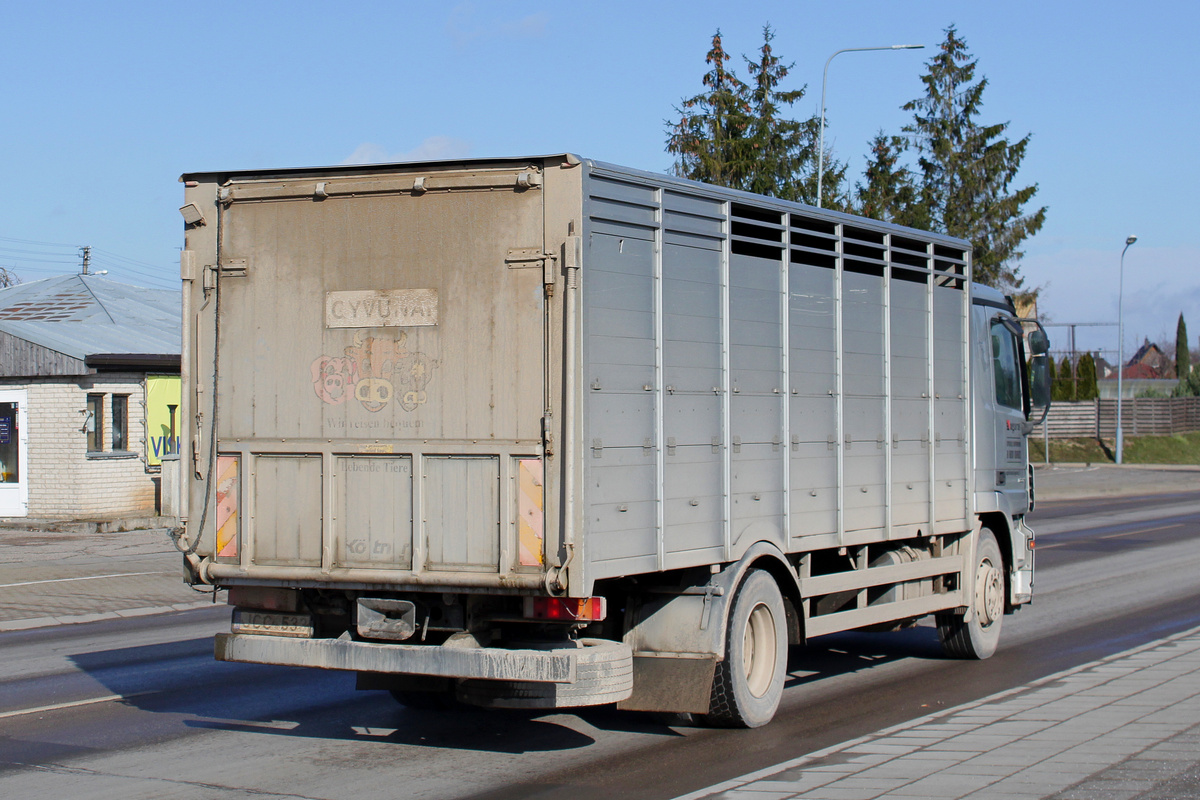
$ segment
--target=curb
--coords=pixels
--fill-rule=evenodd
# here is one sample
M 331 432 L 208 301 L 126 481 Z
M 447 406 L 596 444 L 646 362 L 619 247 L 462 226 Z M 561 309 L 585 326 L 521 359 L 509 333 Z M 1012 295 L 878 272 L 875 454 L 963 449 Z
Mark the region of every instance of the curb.
M 26 518 L 0 518 L 0 529 L 26 531 L 80 534 L 111 533 L 174 527 L 179 524 L 178 518 L 166 516 L 146 516 L 142 517 L 124 517 L 108 520 L 33 520 Z
M 52 616 L 18 620 L 0 620 L 0 632 L 26 631 L 36 629 L 122 618 L 131 618 L 196 610 L 220 605 L 207 600 L 190 603 L 174 604 L 85 614 Z
M 1079 469 L 1098 468 L 1109 468 L 1119 470 L 1128 470 L 1200 472 L 1200 465 L 1190 464 L 1117 464 L 1110 462 L 1052 462 L 1048 464 L 1034 461 L 1033 465 L 1036 471 L 1059 468 Z

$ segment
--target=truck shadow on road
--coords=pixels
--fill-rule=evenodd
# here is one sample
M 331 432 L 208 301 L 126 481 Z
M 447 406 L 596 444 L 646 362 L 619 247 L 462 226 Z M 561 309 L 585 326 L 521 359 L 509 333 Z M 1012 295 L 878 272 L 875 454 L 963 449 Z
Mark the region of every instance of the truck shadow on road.
M 211 638 L 203 638 L 77 654 L 71 657 L 76 666 L 108 691 L 125 698 L 122 702 L 147 713 L 177 718 L 179 733 L 204 730 L 332 740 L 371 742 L 513 754 L 578 749 L 594 744 L 596 739 L 577 728 L 672 737 L 680 735 L 671 718 L 653 714 L 617 711 L 613 706 L 552 711 L 487 710 L 465 707 L 434 711 L 404 707 L 382 691 L 356 691 L 351 673 L 213 661 Z M 888 634 L 850 633 L 827 636 L 790 650 L 787 687 L 801 686 L 901 659 L 941 659 L 936 631 L 926 626 Z
M 839 675 L 852 674 L 881 664 L 905 659 L 940 660 L 946 659 L 935 628 L 928 626 L 917 626 L 893 632 L 877 633 L 856 631 L 827 635 L 810 640 L 806 645 L 791 648 L 789 652 L 789 672 L 785 688 L 817 682 Z
M 350 741 L 376 742 L 514 754 L 574 749 L 594 744 L 594 738 L 557 721 L 544 719 L 548 712 L 491 711 L 469 708 L 434 711 L 415 710 L 400 705 L 385 691 L 355 691 L 352 673 L 213 661 L 212 638 L 205 638 L 76 654 L 70 657 L 77 667 L 113 694 L 122 696 L 126 705 L 156 715 L 178 718 L 178 732 L 206 730 Z

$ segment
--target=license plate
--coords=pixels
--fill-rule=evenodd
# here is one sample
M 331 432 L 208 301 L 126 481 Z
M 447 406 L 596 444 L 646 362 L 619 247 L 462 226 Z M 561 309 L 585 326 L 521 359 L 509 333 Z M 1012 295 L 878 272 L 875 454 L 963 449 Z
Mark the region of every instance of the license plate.
M 261 634 L 299 638 L 311 638 L 315 634 L 312 615 L 263 611 L 251 609 L 234 608 L 232 620 L 232 633 Z

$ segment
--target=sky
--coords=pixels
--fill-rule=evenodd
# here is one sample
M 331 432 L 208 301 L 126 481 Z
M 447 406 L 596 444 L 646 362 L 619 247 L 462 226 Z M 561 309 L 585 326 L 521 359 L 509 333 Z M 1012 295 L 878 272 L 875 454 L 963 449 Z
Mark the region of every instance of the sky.
M 1200 185 L 1200 63 L 1189 44 L 1200 24 L 1200 3 L 1147 0 L 1134 6 L 1107 0 L 971 3 L 918 0 L 609 2 L 220 2 L 9 2 L 0 13 L 0 186 L 0 264 L 26 282 L 79 270 L 79 246 L 92 247 L 90 271 L 107 270 L 111 279 L 157 288 L 177 288 L 184 172 L 565 152 L 651 171 L 670 171 L 665 130 L 682 98 L 698 93 L 712 34 L 721 31 L 727 52 L 754 56 L 769 23 L 776 54 L 794 66 L 783 88 L 808 88 L 792 111 L 798 119 L 818 113 L 825 60 L 838 49 L 925 43 L 926 50 L 844 53 L 829 66 L 826 139 L 858 181 L 870 140 L 879 130 L 897 134 L 911 117 L 900 106 L 922 94 L 920 75 L 953 24 L 988 81 L 980 123 L 1007 122 L 1011 140 L 1033 134 L 1016 186 L 1038 185 L 1033 206 L 1048 206 L 1046 225 L 1025 244 L 1020 273 L 1037 288 L 1055 349 L 1068 347 L 1066 323 L 1076 323 L 1076 347 L 1116 351 L 1117 341 L 1116 323 L 1120 255 L 1127 235 L 1140 237 L 1124 256 L 1124 321 L 1127 352 L 1147 338 L 1173 344 L 1179 313 L 1189 320 L 1193 349 L 1200 340 L 1200 223 L 1195 191 Z

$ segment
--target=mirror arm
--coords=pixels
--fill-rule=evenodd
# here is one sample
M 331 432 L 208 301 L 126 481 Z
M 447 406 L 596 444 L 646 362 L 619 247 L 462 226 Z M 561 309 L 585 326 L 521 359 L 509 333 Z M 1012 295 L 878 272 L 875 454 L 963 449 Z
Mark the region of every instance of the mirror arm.
M 1041 415 L 1035 420 L 1027 420 L 1019 423 L 1020 431 L 1023 435 L 1028 436 L 1045 420 L 1048 414 L 1049 406 L 1044 406 L 1041 411 Z

